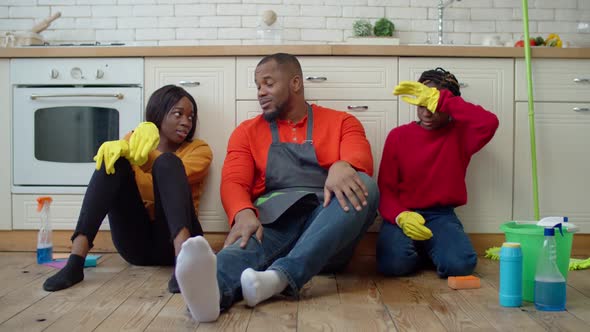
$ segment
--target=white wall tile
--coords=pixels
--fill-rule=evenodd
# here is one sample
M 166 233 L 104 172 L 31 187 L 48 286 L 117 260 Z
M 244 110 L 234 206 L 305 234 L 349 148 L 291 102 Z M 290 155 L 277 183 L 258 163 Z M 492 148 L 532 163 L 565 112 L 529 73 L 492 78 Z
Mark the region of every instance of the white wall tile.
M 336 42 L 343 41 L 343 32 L 340 30 L 332 30 L 324 29 L 320 30 L 312 29 L 302 29 L 301 32 L 302 39 L 313 41 L 317 41 Z
M 216 11 L 216 6 L 207 4 L 208 5 L 175 5 L 175 16 L 211 16 L 215 15 Z
M 385 16 L 385 9 L 382 7 L 352 7 L 345 6 L 343 9 L 343 17 L 368 18 L 379 18 Z
M 158 17 L 158 27 L 163 28 L 172 28 L 193 27 L 199 27 L 199 17 Z
M 98 30 L 103 29 L 115 29 L 117 26 L 117 22 L 115 18 L 80 18 L 75 20 L 75 29 L 96 29 Z
M 72 17 L 76 18 L 83 17 L 88 17 L 92 16 L 92 11 L 90 6 L 61 6 L 57 7 L 52 7 L 52 12 L 61 12 L 61 17 Z
M 135 30 L 131 29 L 116 29 L 111 30 L 96 30 L 96 40 L 100 42 L 126 42 L 135 39 Z
M 117 18 L 117 27 L 122 29 L 133 28 L 152 28 L 157 26 L 157 18 L 153 17 L 138 17 L 140 18 L 132 17 L 121 17 Z
M 330 17 L 342 17 L 342 8 L 339 6 L 301 6 L 301 16 L 309 16 Z
M 13 7 L 9 8 L 9 17 L 14 18 L 31 18 L 46 17 L 50 15 L 50 8 L 46 6 L 41 7 Z
M 217 4 L 217 10 L 216 15 L 239 15 L 243 16 L 252 15 L 258 15 L 258 10 L 256 5 L 252 5 L 230 4 Z
M 133 14 L 133 6 L 92 6 L 92 16 L 99 17 L 131 17 Z
M 136 40 L 169 40 L 174 38 L 175 34 L 174 29 L 164 28 L 162 29 L 136 29 Z
M 158 16 L 163 16 L 165 17 L 174 15 L 174 7 L 171 5 L 143 5 L 139 6 L 133 6 L 133 16 L 147 16 L 151 17 Z
M 202 27 L 241 27 L 241 16 L 206 16 L 200 18 L 200 22 L 199 26 Z
M 326 24 L 326 18 L 304 17 L 286 17 L 284 21 L 284 27 L 289 28 L 304 28 L 311 29 L 315 28 L 318 29 L 325 28 Z
M 58 11 L 62 11 L 62 17 L 55 21 L 43 34 L 73 42 L 73 35 L 64 34 L 66 30 L 85 30 L 83 38 L 93 36 L 98 40 L 117 40 L 131 44 L 137 41 L 143 44 L 162 45 L 203 44 L 203 40 L 210 44 L 229 41 L 233 44 L 251 45 L 256 43 L 256 31 L 262 11 L 273 10 L 278 14 L 278 24 L 283 30 L 283 42 L 293 44 L 322 44 L 339 42 L 352 34 L 352 24 L 358 19 L 367 19 L 373 23 L 382 16 L 393 20 L 396 29 L 395 34 L 404 43 L 423 43 L 426 38 L 437 39 L 438 0 L 0 0 L 0 32 L 29 30 L 35 23 Z M 480 44 L 491 33 L 518 38 L 522 33 L 522 15 L 521 2 L 517 0 L 466 0 L 454 2 L 444 9 L 443 15 L 445 36 L 462 43 Z M 529 28 L 534 34 L 558 33 L 572 44 L 590 46 L 590 29 L 577 27 L 581 23 L 590 23 L 590 0 L 529 0 Z M 231 37 L 224 36 L 219 29 L 226 33 L 233 33 Z M 136 34 L 136 29 L 144 31 Z
M 176 30 L 176 39 L 217 39 L 218 37 L 217 28 L 211 28 L 207 29 L 203 28 L 180 28 Z

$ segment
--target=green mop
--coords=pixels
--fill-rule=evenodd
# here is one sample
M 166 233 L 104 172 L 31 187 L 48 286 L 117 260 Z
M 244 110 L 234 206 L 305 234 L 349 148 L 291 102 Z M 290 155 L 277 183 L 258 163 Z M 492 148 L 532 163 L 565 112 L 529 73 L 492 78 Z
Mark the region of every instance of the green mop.
M 568 269 L 571 271 L 576 270 L 586 269 L 590 268 L 590 258 L 582 259 L 570 258 L 569 265 Z M 499 247 L 491 247 L 485 251 L 484 257 L 493 260 L 499 260 L 500 256 L 500 252 L 501 248 Z
M 522 5 L 524 36 L 525 43 L 524 44 L 527 81 L 528 105 L 528 116 L 530 132 L 530 141 L 532 174 L 533 196 L 533 203 L 535 220 L 540 220 L 538 192 L 537 171 L 536 140 L 535 130 L 534 111 L 533 86 L 532 80 L 531 57 L 531 49 L 529 41 L 530 40 L 529 31 L 528 0 L 523 0 Z M 590 268 L 590 258 L 583 260 L 579 259 L 570 258 L 569 270 L 573 270 Z M 485 257 L 495 260 L 499 260 L 500 247 L 492 247 L 485 251 Z

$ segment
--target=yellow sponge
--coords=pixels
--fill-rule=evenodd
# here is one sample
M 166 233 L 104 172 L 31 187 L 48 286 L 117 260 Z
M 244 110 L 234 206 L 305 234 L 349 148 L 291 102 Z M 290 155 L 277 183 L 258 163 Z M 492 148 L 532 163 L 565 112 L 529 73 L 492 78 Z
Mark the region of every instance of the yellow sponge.
M 480 280 L 479 278 L 472 275 L 468 275 L 470 276 L 460 276 L 448 277 L 448 286 L 453 289 L 468 289 L 479 288 L 481 287 Z

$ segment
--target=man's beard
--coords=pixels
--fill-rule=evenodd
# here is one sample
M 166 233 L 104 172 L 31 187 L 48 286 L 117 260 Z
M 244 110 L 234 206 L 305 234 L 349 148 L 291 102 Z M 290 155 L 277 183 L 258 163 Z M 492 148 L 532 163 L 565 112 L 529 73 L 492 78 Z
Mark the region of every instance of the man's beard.
M 275 120 L 280 117 L 280 115 L 284 113 L 285 112 L 285 108 L 284 105 L 279 105 L 273 110 L 269 112 L 265 112 L 263 113 L 263 117 L 267 122 L 271 122 Z

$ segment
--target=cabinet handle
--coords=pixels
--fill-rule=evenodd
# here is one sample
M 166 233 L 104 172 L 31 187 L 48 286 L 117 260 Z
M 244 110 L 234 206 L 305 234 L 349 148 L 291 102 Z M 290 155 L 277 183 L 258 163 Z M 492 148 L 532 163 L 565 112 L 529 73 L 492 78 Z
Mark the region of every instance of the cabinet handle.
M 199 86 L 200 84 L 200 82 L 196 81 L 188 81 L 182 80 L 181 82 L 180 80 L 178 84 L 182 86 L 191 87 Z
M 576 83 L 590 83 L 590 79 L 586 78 L 575 78 L 572 80 Z
M 590 108 L 584 107 L 575 107 L 574 106 L 573 111 L 578 112 L 586 112 L 590 111 Z
M 348 105 L 347 108 L 350 111 L 366 111 L 370 108 L 367 106 L 359 106 L 361 105 L 354 106 L 352 105 Z
M 465 88 L 469 86 L 469 85 L 470 84 L 461 82 L 460 84 L 459 82 L 459 87 L 461 88 Z
M 306 79 L 308 81 L 316 82 L 320 82 L 327 81 L 327 77 L 313 76 L 307 76 Z
M 94 98 L 115 98 L 120 100 L 124 98 L 124 94 L 120 93 L 106 94 L 85 94 L 79 93 L 81 94 L 31 94 L 30 97 L 31 100 L 35 100 L 43 98 L 79 98 L 79 97 L 83 98 L 87 97 Z

